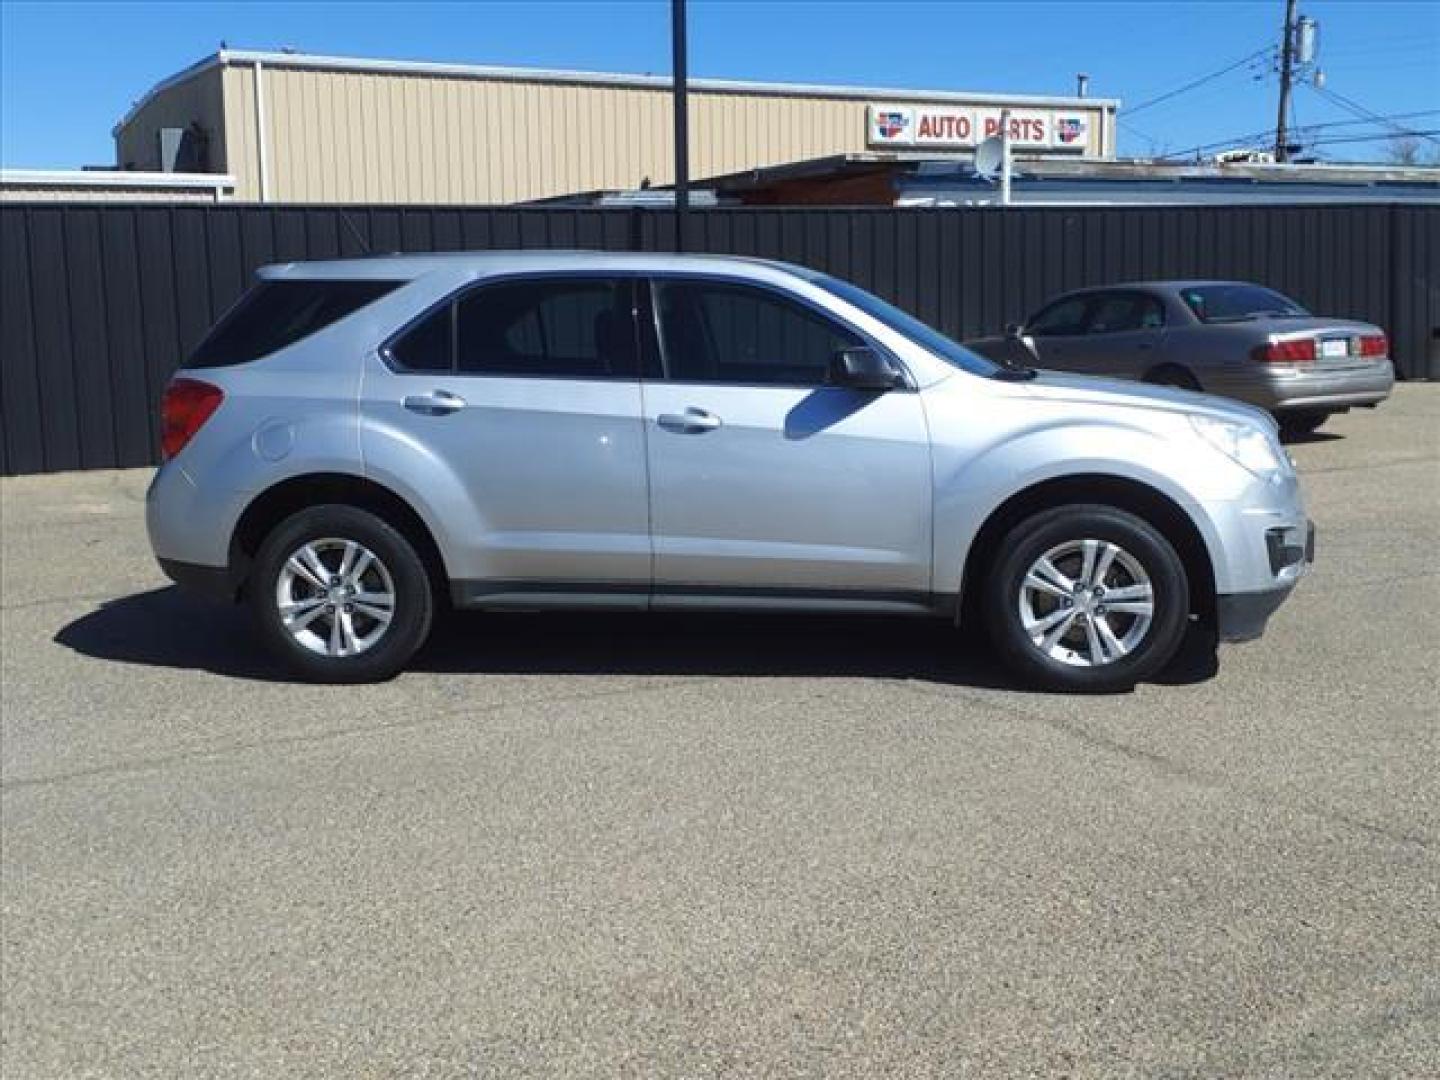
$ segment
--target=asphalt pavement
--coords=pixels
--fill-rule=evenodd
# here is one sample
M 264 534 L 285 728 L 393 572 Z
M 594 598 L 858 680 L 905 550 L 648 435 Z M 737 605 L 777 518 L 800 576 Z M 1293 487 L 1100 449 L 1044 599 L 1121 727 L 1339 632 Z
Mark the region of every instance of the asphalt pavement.
M 378 687 L 316 687 L 286 682 L 256 647 L 240 612 L 210 607 L 169 588 L 149 556 L 142 523 L 146 471 L 18 478 L 0 484 L 0 1071 L 6 1077 L 658 1077 L 1415 1077 L 1440 1075 L 1440 432 L 1440 386 L 1404 385 L 1383 409 L 1340 417 L 1294 451 L 1319 530 L 1318 565 L 1257 644 L 1191 652 L 1164 681 L 1113 697 L 1055 697 L 1015 689 L 985 652 L 939 623 L 859 619 L 522 615 L 454 617 L 407 674 Z

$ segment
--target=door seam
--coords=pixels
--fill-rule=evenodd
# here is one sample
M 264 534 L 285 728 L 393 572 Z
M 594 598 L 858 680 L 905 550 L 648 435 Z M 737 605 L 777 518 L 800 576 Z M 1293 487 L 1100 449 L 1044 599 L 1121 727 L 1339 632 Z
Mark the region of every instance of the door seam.
M 646 596 L 646 611 L 652 607 L 654 596 L 656 569 L 656 560 L 653 506 L 653 486 L 651 472 L 651 438 L 646 390 L 646 382 L 643 378 L 636 381 L 639 397 L 639 421 L 641 430 L 644 470 L 648 572 L 645 592 Z

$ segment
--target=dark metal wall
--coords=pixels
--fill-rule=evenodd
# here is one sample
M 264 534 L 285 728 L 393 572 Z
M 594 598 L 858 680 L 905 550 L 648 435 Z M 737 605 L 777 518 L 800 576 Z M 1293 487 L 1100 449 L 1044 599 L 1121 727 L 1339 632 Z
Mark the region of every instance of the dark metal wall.
M 6 474 L 145 465 L 157 460 L 156 402 L 171 372 L 264 263 L 380 252 L 530 247 L 674 250 L 675 217 L 666 211 L 532 208 L 374 208 L 37 204 L 0 206 L 0 471 Z M 1007 210 L 747 208 L 691 212 L 686 225 L 685 249 L 784 258 L 855 280 L 959 338 L 997 331 L 1058 291 L 1082 285 L 1173 276 L 1240 278 L 1267 283 L 1326 313 L 1367 319 L 1388 328 L 1402 375 L 1440 379 L 1440 207 L 1420 206 L 1019 208 Z

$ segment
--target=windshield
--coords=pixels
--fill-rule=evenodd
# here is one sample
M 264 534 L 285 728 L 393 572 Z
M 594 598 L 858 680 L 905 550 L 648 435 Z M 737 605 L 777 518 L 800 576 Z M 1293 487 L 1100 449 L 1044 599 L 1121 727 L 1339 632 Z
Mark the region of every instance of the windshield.
M 804 275 L 807 280 L 853 305 L 890 328 L 914 341 L 950 365 L 973 374 L 990 377 L 1006 370 L 999 365 L 971 351 L 922 321 L 867 291 L 840 279 L 817 273 Z
M 1208 323 L 1239 321 L 1269 317 L 1303 317 L 1310 314 L 1296 302 L 1273 290 L 1250 284 L 1217 284 L 1181 288 L 1180 294 L 1185 303 L 1201 322 Z

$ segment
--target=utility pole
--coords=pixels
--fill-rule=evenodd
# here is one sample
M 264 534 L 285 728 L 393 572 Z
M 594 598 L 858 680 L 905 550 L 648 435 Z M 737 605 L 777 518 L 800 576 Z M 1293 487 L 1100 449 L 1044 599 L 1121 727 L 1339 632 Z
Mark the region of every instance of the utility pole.
M 1287 123 L 1294 67 L 1294 47 L 1297 0 L 1286 0 L 1286 14 L 1282 39 L 1279 103 L 1278 107 L 1274 151 L 1276 161 L 1282 163 L 1288 161 L 1288 140 Z
M 686 18 L 686 0 L 672 0 L 672 80 L 674 123 L 675 181 L 674 186 L 675 226 L 675 247 L 677 252 L 684 251 L 684 237 L 689 208 L 688 129 Z
M 1010 129 L 1010 110 L 1005 109 L 1001 111 L 1000 130 L 1001 161 L 1000 176 L 1000 202 L 1002 206 L 1009 206 L 1012 198 L 1012 171 Z

